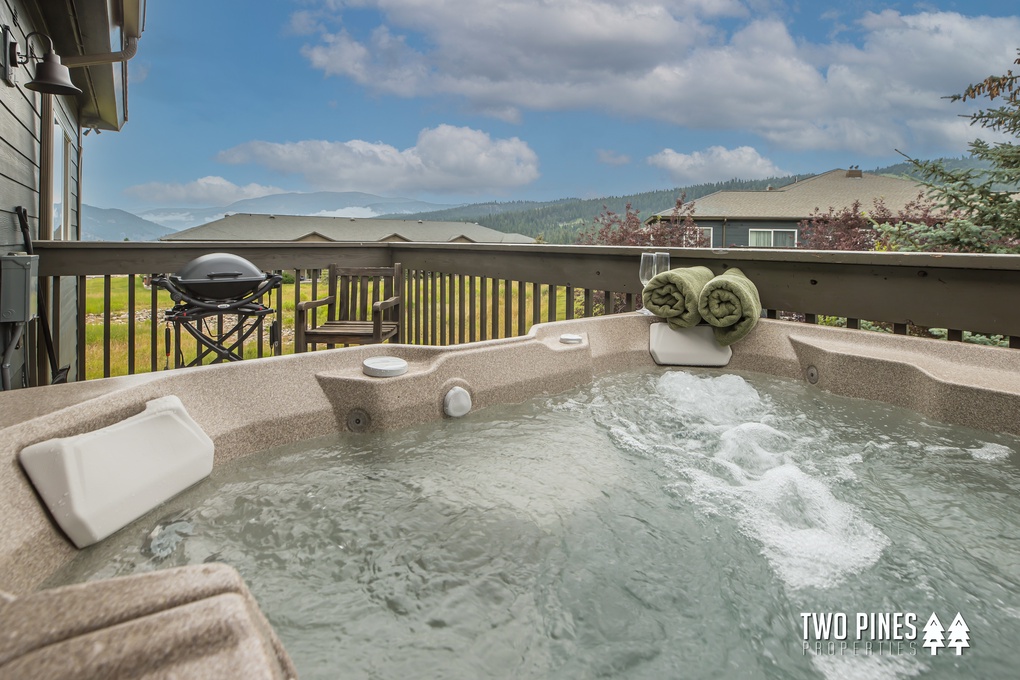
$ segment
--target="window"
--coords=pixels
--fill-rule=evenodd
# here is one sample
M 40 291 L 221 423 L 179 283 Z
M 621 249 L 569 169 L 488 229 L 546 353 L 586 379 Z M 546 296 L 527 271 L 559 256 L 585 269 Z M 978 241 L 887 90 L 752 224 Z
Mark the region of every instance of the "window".
M 781 229 L 749 229 L 748 246 L 753 247 L 795 248 L 797 243 L 797 231 L 793 229 L 789 230 Z
M 54 121 L 53 126 L 53 240 L 58 241 L 65 238 L 68 212 L 67 207 L 67 154 L 66 137 L 59 122 Z
M 70 235 L 69 185 L 69 177 L 70 141 L 59 122 L 54 121 L 53 134 L 53 162 L 52 166 L 53 206 L 53 216 L 52 220 L 54 240 L 69 239 Z
M 693 233 L 687 232 L 683 235 L 682 242 L 682 247 L 712 247 L 713 227 L 696 227 L 697 231 L 697 237 Z

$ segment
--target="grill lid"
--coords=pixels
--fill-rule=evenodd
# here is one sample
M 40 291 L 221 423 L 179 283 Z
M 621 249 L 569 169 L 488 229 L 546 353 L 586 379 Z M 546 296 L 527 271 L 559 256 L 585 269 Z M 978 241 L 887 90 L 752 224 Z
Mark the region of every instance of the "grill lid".
M 253 291 L 269 277 L 249 261 L 239 256 L 229 253 L 210 253 L 194 259 L 186 264 L 175 274 L 169 275 L 168 279 L 179 288 L 196 297 L 215 300 L 228 300 L 240 298 Z

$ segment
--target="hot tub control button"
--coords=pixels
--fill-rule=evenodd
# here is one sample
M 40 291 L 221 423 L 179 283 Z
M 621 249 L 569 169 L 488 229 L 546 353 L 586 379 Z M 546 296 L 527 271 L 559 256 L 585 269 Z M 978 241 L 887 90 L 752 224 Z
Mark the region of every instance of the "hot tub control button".
M 393 377 L 402 375 L 408 371 L 408 365 L 406 361 L 398 357 L 382 356 L 369 357 L 363 361 L 363 373 L 373 377 Z
M 582 335 L 566 333 L 561 335 L 559 339 L 560 343 L 567 344 L 580 344 L 584 341 Z

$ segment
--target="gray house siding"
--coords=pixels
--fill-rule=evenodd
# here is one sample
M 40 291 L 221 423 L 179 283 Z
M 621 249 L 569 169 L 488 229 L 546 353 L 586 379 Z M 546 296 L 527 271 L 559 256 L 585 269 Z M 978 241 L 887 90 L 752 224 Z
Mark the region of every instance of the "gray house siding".
M 743 247 L 750 245 L 750 230 L 797 230 L 799 239 L 799 230 L 796 222 L 781 220 L 728 220 L 725 229 L 725 241 L 722 240 L 722 232 L 719 236 L 720 240 L 719 247 L 730 247 L 734 246 Z
M 52 117 L 43 115 L 50 113 L 43 100 L 45 96 L 22 87 L 30 78 L 28 65 L 16 68 L 17 86 L 12 86 L 0 80 L 0 248 L 4 252 L 25 250 L 15 208 L 21 205 L 27 209 L 33 239 L 50 236 L 52 227 L 48 220 L 48 208 L 39 205 L 44 193 L 44 173 L 49 173 L 52 155 L 44 159 L 43 147 L 44 137 L 52 137 L 53 120 L 60 122 L 70 141 L 67 157 L 67 203 L 63 208 L 69 215 L 68 233 L 62 238 L 78 239 L 80 234 L 79 209 L 80 145 L 81 139 L 76 100 L 52 95 Z M 70 377 L 77 375 L 77 281 L 73 276 L 60 280 L 58 298 L 50 300 L 49 307 L 54 310 L 52 327 L 60 331 L 55 343 L 59 350 L 58 365 L 71 365 Z M 36 22 L 35 13 L 19 0 L 0 0 L 0 24 L 9 25 L 24 52 L 27 34 L 37 30 L 47 32 L 47 27 Z M 33 323 L 29 337 L 12 359 L 12 385 L 49 383 L 47 375 L 40 378 L 26 374 L 27 357 L 25 348 L 33 345 L 36 330 Z M 5 351 L 10 331 L 5 323 L 0 334 L 0 352 Z
M 796 230 L 798 234 L 797 238 L 799 243 L 799 229 L 795 221 L 772 219 L 721 219 L 699 218 L 695 215 L 695 222 L 699 228 L 712 227 L 712 240 L 711 247 L 716 248 L 745 247 L 750 245 L 750 230 Z

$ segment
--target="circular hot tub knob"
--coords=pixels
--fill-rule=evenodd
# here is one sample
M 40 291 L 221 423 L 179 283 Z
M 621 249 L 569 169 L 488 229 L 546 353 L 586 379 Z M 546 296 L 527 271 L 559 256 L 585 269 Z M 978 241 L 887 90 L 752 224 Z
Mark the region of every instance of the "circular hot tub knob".
M 456 418 L 466 415 L 470 410 L 472 406 L 472 401 L 470 393 L 464 388 L 459 386 L 455 386 L 448 391 L 444 398 L 444 411 L 447 416 Z

